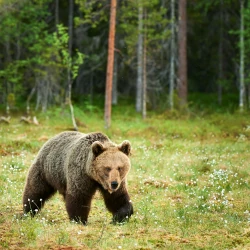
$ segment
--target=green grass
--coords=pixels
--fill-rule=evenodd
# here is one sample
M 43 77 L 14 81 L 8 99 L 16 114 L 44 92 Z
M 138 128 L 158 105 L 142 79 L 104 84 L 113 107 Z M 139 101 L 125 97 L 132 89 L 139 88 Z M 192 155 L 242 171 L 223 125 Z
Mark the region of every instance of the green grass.
M 112 126 L 108 132 L 104 130 L 103 114 L 101 110 L 89 108 L 85 113 L 79 108 L 75 108 L 76 116 L 81 125 L 78 129 L 82 132 L 102 131 L 110 136 L 113 141 L 119 143 L 125 139 L 130 140 L 133 148 L 131 157 L 132 169 L 128 176 L 128 186 L 135 212 L 128 223 L 121 225 L 110 224 L 112 216 L 106 209 L 100 194 L 96 194 L 90 214 L 88 227 L 69 222 L 62 197 L 57 194 L 49 201 L 45 205 L 42 211 L 34 218 L 20 218 L 22 194 L 28 169 L 39 149 L 45 141 L 57 133 L 72 128 L 68 111 L 52 110 L 38 116 L 40 126 L 21 124 L 17 118 L 13 118 L 10 125 L 0 125 L 0 249 L 250 249 L 250 149 L 249 145 L 250 133 L 250 119 L 248 114 L 216 114 L 181 116 L 172 116 L 168 114 L 150 114 L 146 120 L 142 121 L 140 116 L 127 107 L 123 111 L 117 107 L 113 109 Z

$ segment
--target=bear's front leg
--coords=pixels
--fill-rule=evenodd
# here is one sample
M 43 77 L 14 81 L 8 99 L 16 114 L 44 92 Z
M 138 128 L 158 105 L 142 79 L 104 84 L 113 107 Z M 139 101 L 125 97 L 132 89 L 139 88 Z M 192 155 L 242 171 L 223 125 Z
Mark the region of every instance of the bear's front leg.
M 66 194 L 65 197 L 66 207 L 69 217 L 70 220 L 74 220 L 74 221 L 83 223 L 85 226 L 87 223 L 87 221 L 91 205 L 91 202 L 92 196 L 83 196 L 85 195 L 79 196 L 80 195 L 76 196 L 70 194 Z
M 120 223 L 126 221 L 130 218 L 133 213 L 133 207 L 131 201 L 127 200 L 129 201 L 126 201 L 126 203 L 124 203 L 122 207 L 114 213 L 113 214 L 113 222 L 116 223 L 116 222 Z
M 114 223 L 119 222 L 119 223 L 128 220 L 133 213 L 133 206 L 130 199 L 129 195 L 125 187 L 120 187 L 117 191 L 111 194 L 106 190 L 102 189 L 101 190 L 102 193 L 105 201 L 105 204 L 107 208 L 113 215 L 113 221 Z

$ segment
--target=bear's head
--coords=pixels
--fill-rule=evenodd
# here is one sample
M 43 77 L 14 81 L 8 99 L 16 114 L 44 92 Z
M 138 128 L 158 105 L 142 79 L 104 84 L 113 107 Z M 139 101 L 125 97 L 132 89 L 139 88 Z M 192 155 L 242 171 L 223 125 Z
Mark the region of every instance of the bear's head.
M 128 156 L 130 155 L 131 146 L 130 142 L 126 140 L 121 143 L 120 145 L 116 145 L 108 143 L 101 143 L 100 141 L 96 141 L 91 145 L 93 155 L 92 168 L 91 166 L 92 172 L 92 178 L 98 182 L 105 189 L 110 193 L 112 193 L 119 189 L 120 186 L 123 181 L 127 181 L 125 179 L 129 171 L 131 166 L 130 161 Z

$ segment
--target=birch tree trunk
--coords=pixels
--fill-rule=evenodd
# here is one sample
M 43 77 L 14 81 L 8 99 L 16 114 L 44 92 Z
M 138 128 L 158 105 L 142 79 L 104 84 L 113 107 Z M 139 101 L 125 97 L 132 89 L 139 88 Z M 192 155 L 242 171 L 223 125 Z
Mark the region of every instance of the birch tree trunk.
M 178 34 L 179 52 L 178 51 L 179 56 L 178 75 L 178 93 L 180 104 L 181 108 L 182 107 L 186 106 L 187 102 L 187 61 L 186 40 L 187 27 L 186 6 L 186 0 L 179 0 L 179 30 Z
M 143 27 L 143 8 L 139 2 L 138 13 L 138 33 L 139 31 L 138 38 L 137 57 L 137 77 L 136 96 L 136 110 L 137 112 L 141 112 L 142 110 L 142 91 L 143 85 L 142 87 L 143 81 L 143 35 L 142 31 Z
M 170 110 L 173 110 L 174 106 L 174 92 L 175 74 L 175 65 L 174 67 L 175 61 L 175 13 L 175 0 L 171 0 L 171 39 L 170 58 L 170 68 L 169 91 L 169 102 Z
M 27 115 L 29 115 L 30 109 L 30 101 L 34 94 L 35 94 L 36 90 L 36 84 L 32 89 L 27 99 L 26 104 L 26 109 Z
M 67 72 L 68 78 L 68 101 L 70 109 L 72 122 L 73 124 L 74 130 L 78 131 L 78 129 L 75 118 L 74 113 L 74 109 L 72 103 L 71 97 L 72 93 L 72 83 L 73 81 L 71 73 L 72 59 L 72 50 L 73 32 L 73 12 L 74 2 L 73 0 L 69 0 L 69 42 L 68 46 L 69 58 L 68 68 Z
M 115 31 L 116 11 L 116 0 L 111 0 L 110 14 L 109 31 L 108 52 L 108 61 L 107 65 L 106 82 L 105 103 L 105 118 L 104 116 L 105 122 L 105 127 L 107 130 L 110 126 L 111 124 L 111 115 L 112 95 L 112 85 L 113 77 L 114 57 Z
M 243 111 L 244 107 L 244 98 L 245 92 L 244 73 L 244 0 L 241 0 L 240 3 L 240 82 L 239 101 L 239 105 L 240 111 Z

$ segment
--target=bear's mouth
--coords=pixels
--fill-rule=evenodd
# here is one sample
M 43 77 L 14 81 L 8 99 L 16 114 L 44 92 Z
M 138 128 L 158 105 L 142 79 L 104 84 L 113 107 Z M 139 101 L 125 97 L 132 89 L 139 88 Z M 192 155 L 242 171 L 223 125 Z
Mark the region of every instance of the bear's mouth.
M 109 189 L 106 190 L 111 194 L 114 192 L 113 190 Z
M 111 194 L 115 191 L 117 190 L 112 189 L 110 185 L 106 183 L 100 182 L 99 182 L 105 190 L 106 190 Z
M 118 190 L 119 186 L 119 185 L 117 182 L 116 184 L 112 183 L 108 186 L 107 191 L 111 194 L 116 191 Z
M 113 192 L 117 191 L 118 188 L 114 189 L 113 189 L 109 187 L 108 186 L 107 190 L 110 194 L 115 193 Z

